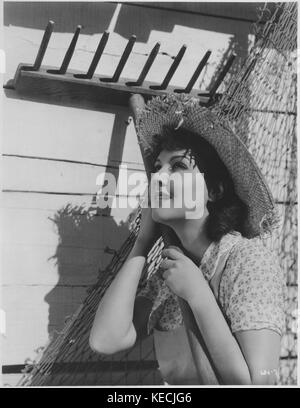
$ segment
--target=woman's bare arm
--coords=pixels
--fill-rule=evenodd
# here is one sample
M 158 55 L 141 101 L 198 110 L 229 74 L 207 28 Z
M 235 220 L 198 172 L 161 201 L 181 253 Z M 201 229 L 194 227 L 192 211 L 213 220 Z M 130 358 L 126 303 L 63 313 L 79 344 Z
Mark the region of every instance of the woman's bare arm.
M 238 332 L 234 336 L 231 332 L 223 315 L 218 306 L 213 294 L 208 286 L 201 293 L 200 298 L 192 299 L 189 303 L 212 360 L 222 380 L 222 383 L 231 385 L 241 384 L 248 385 L 253 384 L 268 385 L 276 383 L 276 371 L 279 363 L 280 341 L 280 336 L 271 330 L 250 330 Z
M 111 354 L 128 348 L 134 345 L 137 338 L 137 330 L 140 336 L 140 324 L 141 328 L 151 309 L 152 302 L 143 296 L 142 300 L 135 300 L 137 289 L 146 260 L 147 254 L 153 243 L 159 234 L 156 230 L 156 226 L 151 217 L 151 210 L 146 208 L 143 212 L 141 228 L 137 239 L 126 261 L 111 284 L 106 291 L 99 304 L 94 320 L 89 340 L 90 346 L 94 351 L 105 354 Z
M 188 339 L 190 346 L 196 369 L 199 384 L 206 384 L 215 385 L 219 384 L 219 381 L 211 360 L 206 346 L 197 324 L 194 316 L 190 308 L 188 303 L 182 298 L 178 298 Z
M 136 342 L 136 332 L 133 325 L 133 317 L 134 303 L 137 289 L 145 262 L 145 255 L 143 250 L 137 242 L 134 246 L 128 258 L 119 272 L 105 293 L 98 307 L 90 335 L 90 346 L 94 351 L 106 354 L 111 354 L 130 347 Z

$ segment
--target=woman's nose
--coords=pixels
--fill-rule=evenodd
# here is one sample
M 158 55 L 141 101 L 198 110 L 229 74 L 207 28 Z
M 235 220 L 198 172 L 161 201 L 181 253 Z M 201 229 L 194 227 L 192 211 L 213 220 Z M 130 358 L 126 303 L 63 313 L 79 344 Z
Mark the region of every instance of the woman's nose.
M 165 186 L 169 184 L 170 173 L 168 167 L 162 167 L 159 171 L 154 174 L 155 179 L 160 181 L 159 182 L 163 185 L 165 185 Z
M 163 165 L 162 166 L 159 171 L 160 174 L 162 174 L 162 173 L 167 175 L 169 178 L 171 174 L 172 173 L 170 164 L 168 163 L 167 163 Z

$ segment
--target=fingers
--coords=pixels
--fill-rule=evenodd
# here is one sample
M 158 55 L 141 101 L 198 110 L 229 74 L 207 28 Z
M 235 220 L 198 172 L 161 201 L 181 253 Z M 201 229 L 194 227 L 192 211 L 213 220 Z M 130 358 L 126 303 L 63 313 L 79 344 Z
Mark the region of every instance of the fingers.
M 158 273 L 161 278 L 165 280 L 167 276 L 168 276 L 170 272 L 170 268 L 173 268 L 175 265 L 175 261 L 164 258 L 166 259 L 163 259 L 159 266 L 159 270 Z
M 182 258 L 184 256 L 180 250 L 175 247 L 169 247 L 171 248 L 167 248 L 162 251 L 162 255 L 163 257 L 168 258 L 172 260 L 178 260 Z
M 166 259 L 163 260 L 160 264 L 160 269 L 165 270 L 175 266 L 175 264 L 174 260 L 171 260 L 166 258 Z
M 174 245 L 170 245 L 166 248 L 171 249 L 172 249 L 172 248 L 176 250 L 181 253 L 183 253 L 182 249 L 179 247 Z

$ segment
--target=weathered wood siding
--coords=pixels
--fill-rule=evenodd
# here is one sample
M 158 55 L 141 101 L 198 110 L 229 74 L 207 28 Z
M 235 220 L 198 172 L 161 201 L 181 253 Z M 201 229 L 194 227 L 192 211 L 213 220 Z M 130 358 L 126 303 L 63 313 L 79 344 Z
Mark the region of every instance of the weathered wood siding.
M 46 344 L 50 332 L 62 329 L 66 316 L 74 312 L 86 294 L 86 288 L 95 282 L 98 272 L 104 268 L 111 256 L 104 251 L 106 247 L 117 249 L 127 235 L 126 219 L 130 210 L 113 210 L 110 216 L 90 217 L 82 211 L 90 209 L 97 189 L 96 178 L 101 171 L 116 170 L 120 163 L 128 164 L 129 169 L 143 171 L 142 161 L 132 123 L 126 124 L 129 113 L 127 109 L 101 105 L 98 110 L 81 109 L 75 106 L 64 106 L 63 99 L 61 105 L 53 105 L 20 99 L 13 91 L 6 91 L 3 102 L 3 182 L 2 205 L 3 215 L 2 284 L 2 307 L 6 314 L 6 332 L 2 339 L 2 365 L 9 366 L 23 364 L 26 358 L 35 358 L 35 349 Z M 137 34 L 137 43 L 124 71 L 124 76 L 135 79 L 155 41 L 161 41 L 161 52 L 149 74 L 149 78 L 160 83 L 181 45 L 185 43 L 188 47 L 183 63 L 171 83 L 183 87 L 207 49 L 213 51 L 207 74 L 198 81 L 205 88 L 210 82 L 224 53 L 230 48 L 242 59 L 247 55 L 251 19 L 255 20 L 255 13 L 246 15 L 239 5 L 239 13 L 234 17 L 235 4 L 222 13 L 222 9 L 205 5 L 206 15 L 194 4 L 180 4 L 186 12 L 178 11 L 179 3 L 170 3 L 168 9 L 161 9 L 159 4 L 136 5 L 123 3 L 105 53 L 96 71 L 100 74 L 112 74 L 130 34 Z M 76 25 L 81 23 L 84 28 L 70 67 L 84 71 L 88 68 L 102 32 L 110 26 L 117 5 L 112 3 L 4 3 L 4 34 L 7 64 L 4 82 L 12 78 L 19 63 L 33 63 L 45 25 L 50 18 L 57 23 L 43 62 L 48 65 L 59 66 Z M 13 385 L 17 382 L 18 375 L 6 375 L 3 382 Z M 219 16 L 215 16 L 217 8 Z

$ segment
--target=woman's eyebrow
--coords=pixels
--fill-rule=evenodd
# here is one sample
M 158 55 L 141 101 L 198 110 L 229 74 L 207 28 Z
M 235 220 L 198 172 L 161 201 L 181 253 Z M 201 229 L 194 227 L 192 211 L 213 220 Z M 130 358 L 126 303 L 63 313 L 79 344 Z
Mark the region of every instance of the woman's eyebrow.
M 170 161 L 178 158 L 183 159 L 185 158 L 188 159 L 191 157 L 189 154 L 183 154 L 179 155 L 175 155 L 170 158 Z

